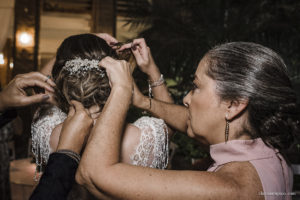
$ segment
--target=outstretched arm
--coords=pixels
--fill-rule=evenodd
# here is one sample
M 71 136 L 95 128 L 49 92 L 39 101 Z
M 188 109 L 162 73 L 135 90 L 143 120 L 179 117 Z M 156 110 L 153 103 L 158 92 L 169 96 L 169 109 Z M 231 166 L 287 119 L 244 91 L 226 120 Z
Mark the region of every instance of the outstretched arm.
M 138 91 L 136 84 L 134 90 L 133 105 L 137 107 L 145 110 L 149 112 L 155 116 L 160 118 L 164 120 L 169 126 L 181 132 L 186 133 L 187 127 L 188 111 L 186 107 L 178 105 L 157 100 L 158 99 L 151 99 L 151 100 Z
M 150 104 L 150 100 L 141 94 L 136 84 L 134 90 L 134 99 L 133 104 L 135 106 L 148 111 L 155 116 L 165 120 L 168 125 L 182 132 L 186 132 L 187 126 L 186 124 L 187 120 L 187 109 L 182 106 L 178 106 L 174 104 L 167 87 L 164 83 L 163 83 L 151 88 L 154 97 L 151 101 L 151 107 Z M 119 51 L 130 48 L 135 56 L 137 63 L 139 67 L 148 77 L 151 83 L 159 81 L 161 77 L 161 73 L 155 62 L 152 57 L 150 49 L 143 38 L 139 38 L 141 39 L 136 39 L 131 43 L 126 44 L 121 47 Z

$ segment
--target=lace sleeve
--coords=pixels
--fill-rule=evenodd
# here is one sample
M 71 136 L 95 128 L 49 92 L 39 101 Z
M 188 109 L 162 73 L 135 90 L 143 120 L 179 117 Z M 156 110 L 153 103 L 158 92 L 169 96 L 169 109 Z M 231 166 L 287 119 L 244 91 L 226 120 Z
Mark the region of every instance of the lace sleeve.
M 51 152 L 50 144 L 49 143 L 51 134 L 53 130 L 57 125 L 61 123 L 66 119 L 67 115 L 58 108 L 59 107 L 53 106 L 49 107 L 49 105 L 46 109 L 42 107 L 37 110 L 34 116 L 34 121 L 31 126 L 32 142 L 32 151 L 35 157 L 37 166 L 42 166 L 42 165 L 47 163 L 49 156 Z
M 140 138 L 139 143 L 136 148 L 134 153 L 130 157 L 133 165 L 136 165 L 160 169 L 165 169 L 168 164 L 168 156 L 169 152 L 168 143 L 168 131 L 167 127 L 165 123 L 162 119 L 159 119 L 151 117 L 141 117 L 133 124 L 141 130 L 141 134 Z

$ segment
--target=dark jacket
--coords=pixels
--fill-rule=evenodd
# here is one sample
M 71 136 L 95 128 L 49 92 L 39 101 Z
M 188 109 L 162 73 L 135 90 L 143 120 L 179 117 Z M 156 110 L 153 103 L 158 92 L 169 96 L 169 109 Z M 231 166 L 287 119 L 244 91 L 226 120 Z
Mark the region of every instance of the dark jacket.
M 78 163 L 72 158 L 67 155 L 60 153 L 52 153 L 49 157 L 49 159 L 44 172 L 37 186 L 31 195 L 30 200 L 62 200 L 67 199 L 68 194 L 72 188 L 72 187 L 75 182 L 75 174 L 78 167 Z
M 0 128 L 4 126 L 9 122 L 13 120 L 13 119 L 17 117 L 17 111 L 14 109 L 9 109 L 11 110 L 7 110 L 2 113 L 0 113 Z

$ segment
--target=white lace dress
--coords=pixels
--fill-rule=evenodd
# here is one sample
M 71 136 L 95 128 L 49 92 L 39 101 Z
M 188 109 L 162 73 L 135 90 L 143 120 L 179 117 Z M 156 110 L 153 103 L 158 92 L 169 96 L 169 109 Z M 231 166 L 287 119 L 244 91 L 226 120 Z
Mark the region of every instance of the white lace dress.
M 42 167 L 42 165 L 46 164 L 48 160 L 50 153 L 53 151 L 50 146 L 50 137 L 52 132 L 55 127 L 61 123 L 66 119 L 67 115 L 63 112 L 57 107 L 55 106 L 50 106 L 52 107 L 43 108 L 39 108 L 36 112 L 34 116 L 34 121 L 31 125 L 32 145 L 32 151 L 35 157 L 37 167 Z
M 136 165 L 160 169 L 165 169 L 168 164 L 169 147 L 168 146 L 168 130 L 166 125 L 162 119 L 158 119 L 153 117 L 140 117 L 136 122 L 132 123 L 141 130 L 141 132 L 138 145 L 134 149 L 134 153 L 130 156 L 131 164 Z M 49 107 L 42 116 L 39 109 L 35 115 L 35 119 L 31 126 L 32 140 L 32 151 L 36 159 L 36 164 L 40 167 L 44 164 L 46 164 L 50 154 L 52 151 L 49 143 L 51 134 L 54 128 L 61 123 L 66 119 L 67 115 L 63 112 L 56 106 Z
M 135 153 L 132 155 L 130 157 L 133 165 L 155 168 L 160 169 L 165 169 L 168 164 L 168 154 L 169 150 L 168 143 L 168 131 L 167 127 L 165 123 L 162 119 L 151 117 L 142 117 L 133 123 L 133 124 L 141 130 L 141 133 L 139 143 L 135 149 Z

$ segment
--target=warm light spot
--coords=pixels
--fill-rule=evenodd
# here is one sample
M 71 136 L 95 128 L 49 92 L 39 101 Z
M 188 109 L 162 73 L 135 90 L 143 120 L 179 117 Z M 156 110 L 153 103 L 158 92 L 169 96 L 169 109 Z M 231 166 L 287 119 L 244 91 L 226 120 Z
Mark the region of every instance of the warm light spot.
M 10 65 L 10 69 L 12 69 L 14 66 L 13 62 L 10 62 L 9 67 Z
M 5 63 L 4 58 L 4 57 L 3 53 L 0 53 L 0 64 L 3 65 Z
M 20 33 L 19 37 L 19 41 L 21 45 L 26 45 L 24 46 L 31 44 L 33 41 L 32 35 L 30 35 L 30 34 L 26 32 L 21 32 L 23 33 Z

